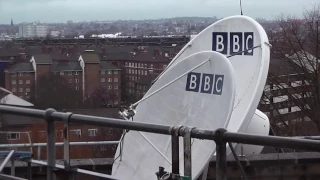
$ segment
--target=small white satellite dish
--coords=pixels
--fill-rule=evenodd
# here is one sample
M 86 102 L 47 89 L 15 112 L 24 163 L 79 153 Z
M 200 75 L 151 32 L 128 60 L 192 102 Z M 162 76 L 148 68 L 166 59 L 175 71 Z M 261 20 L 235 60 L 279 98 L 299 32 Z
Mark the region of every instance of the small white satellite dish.
M 235 94 L 235 85 L 234 74 L 232 66 L 228 59 L 220 53 L 211 51 L 205 52 L 198 52 L 183 59 L 173 67 L 166 71 L 161 78 L 150 88 L 144 97 L 148 97 L 137 106 L 134 121 L 160 124 L 165 125 L 178 125 L 191 126 L 206 129 L 226 128 L 230 118 L 234 102 Z M 122 155 L 122 162 L 118 159 L 113 163 L 112 174 L 115 178 L 126 180 L 145 180 L 156 179 L 155 171 L 156 173 L 160 166 L 171 172 L 171 137 L 166 135 L 129 131 L 124 137 L 124 143 Z M 192 177 L 194 178 L 199 176 L 205 166 L 209 161 L 215 151 L 215 142 L 206 140 L 193 139 L 192 146 Z M 181 138 L 180 145 L 180 173 L 183 174 L 183 149 Z M 118 157 L 120 150 L 118 147 L 115 157 Z
M 268 118 L 264 113 L 257 109 L 255 112 L 255 114 L 251 120 L 247 128 L 244 132 L 245 133 L 249 134 L 262 135 L 266 136 L 269 135 L 270 125 L 269 119 Z M 242 155 L 259 154 L 262 150 L 264 146 L 253 145 L 241 144 L 237 144 L 234 148 L 236 152 L 238 155 Z
M 235 72 L 236 88 L 236 97 L 232 114 L 227 130 L 234 132 L 245 132 L 250 122 L 259 103 L 266 81 L 269 67 L 270 53 L 270 47 L 267 35 L 265 31 L 261 25 L 253 19 L 249 17 L 241 15 L 233 16 L 218 21 L 205 29 L 192 39 L 176 56 L 170 63 L 165 71 L 169 70 L 186 57 L 197 52 L 210 50 L 219 52 L 227 56 L 233 67 Z M 161 74 L 158 79 L 162 78 L 163 74 Z

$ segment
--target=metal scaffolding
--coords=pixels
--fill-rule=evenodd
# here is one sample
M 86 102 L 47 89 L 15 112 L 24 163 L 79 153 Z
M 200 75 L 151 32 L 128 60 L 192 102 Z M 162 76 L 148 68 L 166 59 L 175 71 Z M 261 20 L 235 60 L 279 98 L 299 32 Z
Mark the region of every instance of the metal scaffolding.
M 224 129 L 218 129 L 214 131 L 201 129 L 193 127 L 160 125 L 156 124 L 142 123 L 130 121 L 123 121 L 122 119 L 118 119 L 99 117 L 68 113 L 58 112 L 53 109 L 41 110 L 0 105 L 0 113 L 4 113 L 18 115 L 40 118 L 39 121 L 43 120 L 47 121 L 47 162 L 31 160 L 31 163 L 37 163 L 48 167 L 47 170 L 47 180 L 55 180 L 54 168 L 60 168 L 69 171 L 74 171 L 101 177 L 99 173 L 85 170 L 69 168 L 69 147 L 70 143 L 68 138 L 68 134 L 64 135 L 64 154 L 65 165 L 56 165 L 55 143 L 55 121 L 59 121 L 64 122 L 64 128 L 67 128 L 69 123 L 77 123 L 104 126 L 146 132 L 168 135 L 171 135 L 172 139 L 172 177 L 175 179 L 179 179 L 181 175 L 179 173 L 179 136 L 183 137 L 184 145 L 184 176 L 188 177 L 192 177 L 191 170 L 191 138 L 210 140 L 216 141 L 216 176 L 218 180 L 227 180 L 227 165 L 226 160 L 227 150 L 226 146 L 228 142 L 247 144 L 278 147 L 314 151 L 320 151 L 320 142 L 306 139 L 292 138 L 269 136 L 252 135 L 248 134 L 229 132 Z M 108 175 L 105 175 L 104 178 L 116 179 Z

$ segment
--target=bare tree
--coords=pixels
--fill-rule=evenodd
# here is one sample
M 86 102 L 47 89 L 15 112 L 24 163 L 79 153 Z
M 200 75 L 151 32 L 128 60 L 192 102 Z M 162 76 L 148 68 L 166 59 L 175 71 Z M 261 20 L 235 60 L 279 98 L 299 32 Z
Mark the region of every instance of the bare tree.
M 36 92 L 34 97 L 33 98 L 35 102 L 35 106 L 39 108 L 48 108 L 67 109 L 80 108 L 83 106 L 82 97 L 81 91 L 78 91 L 69 84 L 68 83 L 66 79 L 60 76 L 49 74 L 51 75 L 45 75 L 39 78 L 37 82 L 36 89 L 32 92 Z
M 101 86 L 101 87 L 97 89 L 93 92 L 91 100 L 92 100 L 93 106 L 94 107 L 99 107 L 97 108 L 106 107 L 111 107 L 115 106 L 115 102 L 118 98 L 117 99 L 116 93 L 113 89 L 109 89 L 105 86 Z
M 276 67 L 280 70 L 278 71 L 289 70 L 296 73 L 290 75 L 282 76 L 269 72 L 266 89 L 263 95 L 261 104 L 269 104 L 271 126 L 283 135 L 294 135 L 306 133 L 298 130 L 301 124 L 302 123 L 307 121 L 315 123 L 319 131 L 320 129 L 320 108 L 319 75 L 320 29 L 319 25 L 320 17 L 320 6 L 317 6 L 313 9 L 305 11 L 303 19 L 298 19 L 294 17 L 281 17 L 277 20 L 278 28 L 268 35 L 273 46 L 271 50 L 271 57 L 283 62 L 283 67 Z M 285 98 L 282 102 L 274 102 L 274 97 Z M 295 108 L 293 113 L 291 108 Z M 283 112 L 285 107 L 287 112 Z

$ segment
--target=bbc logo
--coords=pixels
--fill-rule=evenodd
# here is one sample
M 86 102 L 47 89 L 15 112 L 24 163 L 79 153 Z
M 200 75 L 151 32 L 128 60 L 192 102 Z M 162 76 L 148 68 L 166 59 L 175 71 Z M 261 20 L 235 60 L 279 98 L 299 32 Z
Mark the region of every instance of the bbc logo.
M 253 49 L 249 49 L 254 47 L 253 42 L 254 44 L 254 33 L 252 32 L 213 32 L 212 35 L 212 50 L 220 53 L 226 55 L 231 55 L 236 53 L 239 53 L 236 55 L 243 55 L 252 56 L 253 54 Z M 240 53 L 241 51 L 246 51 L 244 52 Z M 247 51 L 244 50 L 249 50 Z
M 222 94 L 224 78 L 224 75 L 213 74 L 203 73 L 190 72 L 187 77 L 186 90 L 187 91 L 197 92 L 211 94 L 220 95 Z

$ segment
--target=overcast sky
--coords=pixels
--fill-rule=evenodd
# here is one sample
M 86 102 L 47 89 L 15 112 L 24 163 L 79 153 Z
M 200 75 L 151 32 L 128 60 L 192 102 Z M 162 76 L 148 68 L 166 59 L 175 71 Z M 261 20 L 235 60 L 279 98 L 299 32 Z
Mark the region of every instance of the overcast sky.
M 211 17 L 213 16 L 222 17 L 239 14 L 239 0 L 0 0 L 0 24 L 9 24 L 12 17 L 15 23 L 39 21 L 44 22 L 66 22 L 67 20 L 80 21 L 102 20 L 139 19 L 150 19 L 174 17 L 189 16 L 202 16 Z M 276 17 L 282 13 L 301 16 L 304 9 L 309 9 L 320 1 L 318 0 L 242 0 L 244 14 L 253 17 L 260 17 L 270 19 Z

